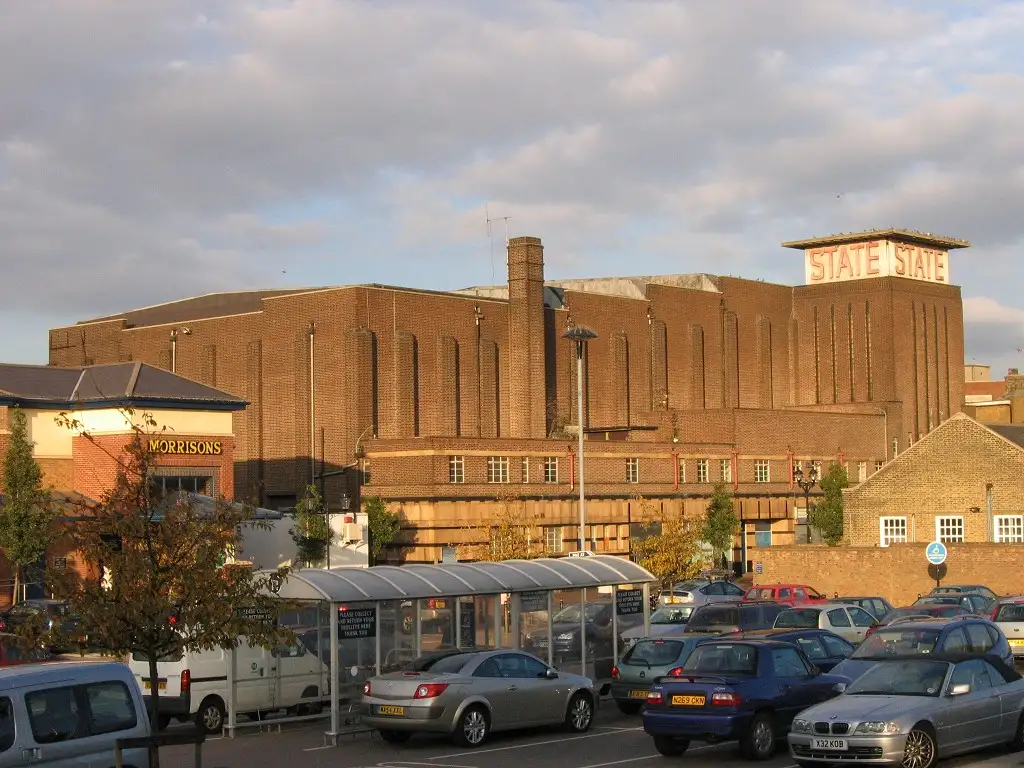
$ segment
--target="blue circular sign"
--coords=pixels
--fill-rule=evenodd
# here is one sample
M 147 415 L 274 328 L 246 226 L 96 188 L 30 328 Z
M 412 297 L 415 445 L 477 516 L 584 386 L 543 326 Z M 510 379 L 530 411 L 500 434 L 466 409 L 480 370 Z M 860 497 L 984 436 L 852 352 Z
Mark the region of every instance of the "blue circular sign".
M 946 561 L 948 553 L 947 548 L 944 543 L 937 541 L 933 541 L 926 546 L 926 558 L 929 563 L 935 565 L 940 565 Z

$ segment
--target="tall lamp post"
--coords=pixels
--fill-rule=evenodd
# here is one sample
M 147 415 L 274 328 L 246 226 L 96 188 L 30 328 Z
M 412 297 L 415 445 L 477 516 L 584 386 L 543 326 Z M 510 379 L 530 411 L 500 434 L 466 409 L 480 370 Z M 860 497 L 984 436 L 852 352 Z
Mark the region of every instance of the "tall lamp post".
M 809 498 L 810 490 L 818 483 L 819 477 L 819 471 L 817 465 L 812 462 L 806 462 L 808 469 L 806 475 L 800 463 L 794 468 L 794 481 L 803 492 L 805 501 L 805 514 L 807 517 L 807 532 L 806 539 L 807 543 L 812 543 L 812 535 L 809 514 Z
M 577 401 L 579 485 L 579 528 L 580 550 L 586 552 L 586 522 L 584 480 L 584 424 L 583 411 L 583 361 L 585 344 L 598 336 L 595 332 L 583 326 L 573 326 L 564 333 L 563 337 L 575 343 L 577 356 Z

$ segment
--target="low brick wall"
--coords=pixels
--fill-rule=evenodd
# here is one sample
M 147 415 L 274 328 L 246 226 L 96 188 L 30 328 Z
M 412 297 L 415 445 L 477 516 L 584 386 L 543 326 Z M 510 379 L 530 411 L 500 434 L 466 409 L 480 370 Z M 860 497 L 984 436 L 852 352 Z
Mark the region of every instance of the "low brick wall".
M 779 546 L 753 550 L 749 557 L 755 565 L 754 584 L 797 583 L 807 584 L 830 596 L 834 594 L 845 595 L 883 596 L 896 606 L 910 605 L 919 595 L 931 590 L 936 584 L 928 575 L 924 544 L 904 544 L 885 547 L 829 547 L 822 545 Z M 947 572 L 943 584 L 984 584 L 1000 595 L 1024 593 L 1024 544 L 969 543 L 948 545 Z M 763 573 L 755 573 L 758 562 Z

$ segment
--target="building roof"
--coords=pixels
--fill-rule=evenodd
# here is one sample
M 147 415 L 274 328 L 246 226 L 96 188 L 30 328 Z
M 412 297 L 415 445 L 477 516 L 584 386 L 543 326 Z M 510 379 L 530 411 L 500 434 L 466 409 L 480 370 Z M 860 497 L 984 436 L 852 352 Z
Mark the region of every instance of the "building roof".
M 226 392 L 212 388 L 186 378 L 140 362 L 126 362 L 113 364 L 71 367 L 0 364 L 0 405 L 36 408 L 71 408 L 80 409 L 118 407 L 198 408 L 202 410 L 242 410 L 248 402 Z
M 994 398 L 1003 398 L 1006 394 L 1008 384 L 1004 381 L 974 381 L 964 383 L 964 392 L 965 396 L 985 395 Z
M 985 424 L 984 426 L 1020 447 L 1024 449 L 1024 425 L 998 424 Z
M 913 230 L 889 228 L 852 233 L 841 233 L 799 240 L 783 242 L 782 247 L 804 250 L 825 246 L 862 242 L 868 240 L 891 240 L 915 244 L 943 250 L 951 250 L 971 247 L 970 241 Z
M 77 492 L 66 493 L 53 490 L 50 494 L 50 499 L 53 506 L 64 519 L 75 519 L 81 516 L 82 510 L 96 505 L 96 501 Z M 5 501 L 4 494 L 0 493 L 0 508 L 4 507 Z

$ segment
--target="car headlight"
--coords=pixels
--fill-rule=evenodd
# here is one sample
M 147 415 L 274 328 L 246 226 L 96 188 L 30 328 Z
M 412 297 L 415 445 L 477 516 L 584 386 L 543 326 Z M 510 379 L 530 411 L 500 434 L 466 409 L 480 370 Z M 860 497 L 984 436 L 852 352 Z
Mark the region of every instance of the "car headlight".
M 574 634 L 570 632 L 566 632 L 558 635 L 557 638 L 559 640 L 571 640 L 574 636 Z
M 869 721 L 860 723 L 856 728 L 855 733 L 875 734 L 884 734 L 888 735 L 899 734 L 903 731 L 898 723 L 890 721 Z
M 794 719 L 792 723 L 791 730 L 798 733 L 810 733 L 812 730 L 812 725 L 810 721 L 801 719 Z

